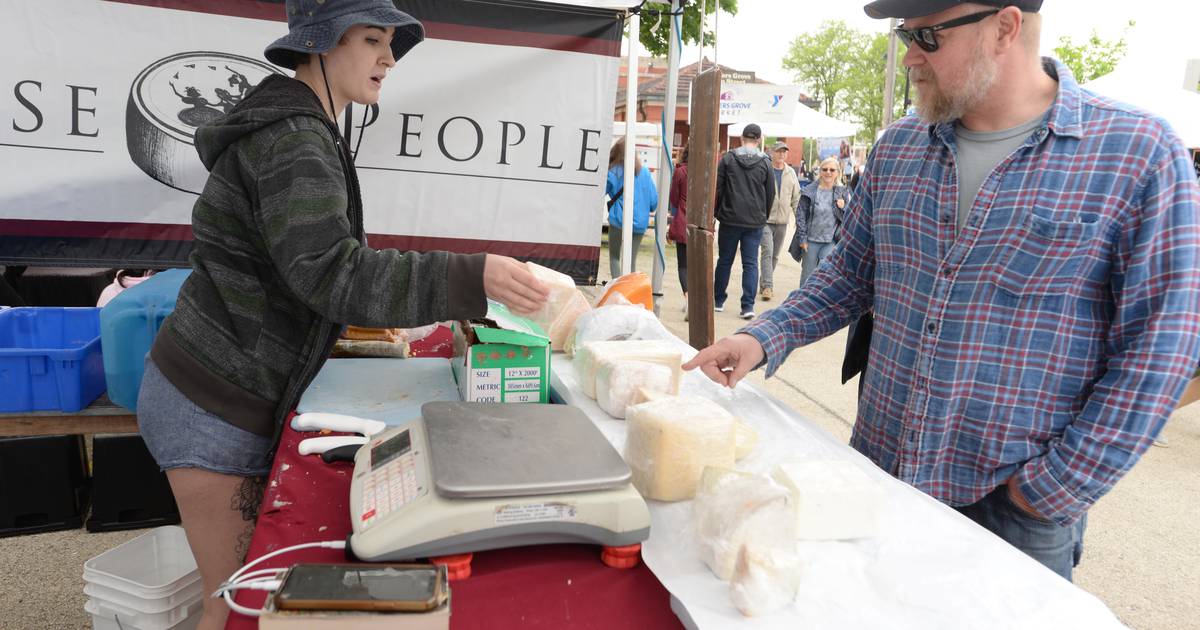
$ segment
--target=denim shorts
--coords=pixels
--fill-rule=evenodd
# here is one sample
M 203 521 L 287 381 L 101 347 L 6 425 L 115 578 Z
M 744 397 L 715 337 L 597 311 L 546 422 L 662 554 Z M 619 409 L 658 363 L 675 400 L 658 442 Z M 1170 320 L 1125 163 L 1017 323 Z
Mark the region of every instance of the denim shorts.
M 147 355 L 144 374 L 138 398 L 137 413 L 139 431 L 160 469 L 197 468 L 217 473 L 248 477 L 264 477 L 270 472 L 272 439 L 242 429 L 199 407 L 177 389 L 160 371 Z

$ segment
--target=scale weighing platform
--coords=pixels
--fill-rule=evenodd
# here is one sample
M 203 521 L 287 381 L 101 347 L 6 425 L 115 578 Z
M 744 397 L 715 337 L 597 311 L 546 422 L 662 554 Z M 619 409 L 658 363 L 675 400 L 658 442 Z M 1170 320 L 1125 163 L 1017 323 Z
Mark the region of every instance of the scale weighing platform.
M 378 434 L 357 451 L 350 493 L 352 528 L 348 548 L 363 561 L 395 561 L 527 545 L 558 543 L 591 543 L 615 548 L 641 543 L 649 537 L 650 518 L 646 503 L 632 485 L 630 470 L 619 454 L 583 412 L 572 406 L 461 402 L 430 402 L 422 406 L 422 417 Z

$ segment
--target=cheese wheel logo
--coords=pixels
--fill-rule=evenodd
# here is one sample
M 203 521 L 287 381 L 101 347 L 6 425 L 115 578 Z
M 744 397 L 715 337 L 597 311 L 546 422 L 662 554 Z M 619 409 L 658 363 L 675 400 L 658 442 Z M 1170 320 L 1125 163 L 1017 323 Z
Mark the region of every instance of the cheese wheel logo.
M 126 108 L 127 147 L 132 161 L 155 180 L 182 191 L 199 194 L 204 187 L 208 174 L 194 148 L 194 135 L 197 128 L 226 114 L 244 98 L 247 93 L 267 76 L 277 72 L 272 65 L 251 58 L 217 52 L 187 52 L 160 59 L 143 70 L 133 82 Z

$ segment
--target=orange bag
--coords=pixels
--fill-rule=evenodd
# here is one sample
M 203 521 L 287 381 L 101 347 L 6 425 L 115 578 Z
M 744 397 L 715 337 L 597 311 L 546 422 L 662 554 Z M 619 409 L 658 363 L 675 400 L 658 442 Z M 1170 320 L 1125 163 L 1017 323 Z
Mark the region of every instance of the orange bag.
M 596 306 L 603 306 L 607 304 L 629 304 L 642 306 L 648 310 L 653 311 L 653 301 L 651 281 L 645 272 L 633 272 L 614 279 L 609 285 Z

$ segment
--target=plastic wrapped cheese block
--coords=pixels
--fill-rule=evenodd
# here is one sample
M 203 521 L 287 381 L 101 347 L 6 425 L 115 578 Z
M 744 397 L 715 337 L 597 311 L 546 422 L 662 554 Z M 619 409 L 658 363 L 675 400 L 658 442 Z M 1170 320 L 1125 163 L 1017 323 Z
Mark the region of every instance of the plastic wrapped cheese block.
M 627 436 L 624 457 L 632 472 L 633 484 L 644 498 L 665 501 L 692 499 L 705 466 L 733 467 L 735 454 L 734 418 L 729 412 L 710 400 L 688 396 L 660 398 L 627 408 Z
M 675 392 L 679 391 L 679 383 L 682 377 L 682 351 L 676 341 L 660 340 L 622 340 L 618 341 L 599 341 L 587 343 L 578 348 L 574 362 L 582 391 L 592 399 L 596 399 L 596 372 L 599 361 L 624 359 L 656 362 L 671 368 L 673 375 L 670 391 Z
M 598 363 L 597 370 L 596 401 L 606 413 L 616 418 L 626 418 L 626 408 L 636 403 L 639 396 L 638 390 L 644 388 L 665 392 L 671 395 L 677 394 L 678 381 L 672 369 L 666 365 L 646 361 L 622 359 L 611 360 L 605 359 Z
M 788 505 L 788 491 L 765 476 L 718 470 L 705 473 L 693 504 L 693 520 L 701 558 L 719 579 L 728 580 L 732 578 L 739 550 L 745 543 L 756 543 L 783 549 L 794 548 L 793 517 Z
M 702 472 L 700 481 L 697 487 L 697 496 L 712 494 L 722 484 L 733 479 L 742 478 L 750 478 L 756 476 L 751 473 L 719 466 L 706 466 Z
M 578 318 L 590 310 L 590 306 L 586 298 L 580 290 L 574 289 L 572 295 L 551 323 L 544 327 L 551 340 L 551 347 L 555 352 L 564 350 L 569 340 L 573 338 L 575 330 L 575 324 Z
M 758 433 L 753 427 L 738 417 L 736 421 L 735 432 L 735 456 L 737 460 L 741 460 L 752 452 L 756 446 L 759 440 Z
M 576 322 L 574 334 L 566 346 L 567 355 L 574 356 L 578 348 L 585 343 L 594 341 L 631 340 L 655 339 L 662 340 L 674 340 L 675 336 L 669 332 L 653 312 L 639 306 L 627 305 L 604 305 L 591 310 L 580 316 Z
M 781 463 L 772 472 L 772 477 L 789 491 L 797 538 L 805 540 L 841 540 L 876 536 L 879 531 L 879 518 L 884 497 L 883 489 L 864 471 L 852 462 L 845 460 L 808 460 Z
M 638 387 L 633 400 L 632 404 L 636 405 L 645 402 L 671 396 L 671 394 L 646 387 Z
M 574 337 L 575 323 L 579 316 L 590 310 L 590 305 L 571 277 L 539 265 L 529 262 L 527 266 L 536 278 L 546 285 L 550 292 L 546 303 L 540 310 L 528 317 L 542 327 L 550 338 L 552 350 L 563 350 L 569 339 Z
M 794 545 L 766 544 L 756 541 L 748 541 L 741 546 L 738 552 L 732 577 L 730 581 L 730 595 L 735 606 L 744 616 L 761 616 L 770 614 L 788 606 L 796 599 L 803 573 L 800 557 L 796 552 Z

